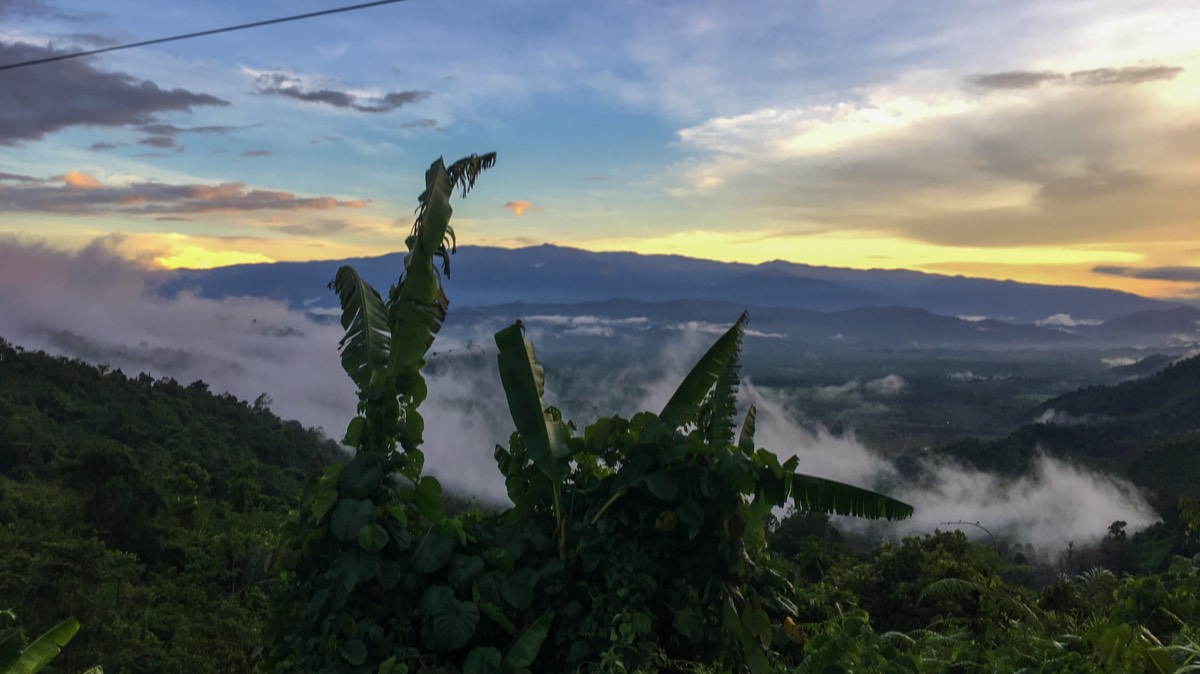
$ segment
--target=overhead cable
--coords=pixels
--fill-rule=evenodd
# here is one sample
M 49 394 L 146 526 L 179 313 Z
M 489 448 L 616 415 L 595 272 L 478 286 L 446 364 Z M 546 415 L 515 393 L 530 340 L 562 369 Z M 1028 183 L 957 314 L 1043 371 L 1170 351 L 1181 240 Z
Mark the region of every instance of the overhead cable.
M 376 0 L 376 1 L 307 13 L 208 30 L 91 50 L 64 54 L 16 63 L 0 65 L 0 71 L 41 64 L 121 50 L 158 44 L 271 25 L 287 22 L 358 10 L 377 6 L 398 3 L 407 0 Z

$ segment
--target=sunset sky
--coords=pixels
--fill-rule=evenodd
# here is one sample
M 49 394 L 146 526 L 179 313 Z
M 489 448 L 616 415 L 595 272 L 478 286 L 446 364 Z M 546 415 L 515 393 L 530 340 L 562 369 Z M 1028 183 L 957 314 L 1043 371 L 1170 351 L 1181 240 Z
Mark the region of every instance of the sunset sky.
M 1116 288 L 1162 297 L 1200 297 L 1200 2 L 943 2 L 676 1 L 409 0 L 349 13 L 0 72 L 0 235 L 74 251 L 101 237 L 145 265 L 173 267 L 378 255 L 402 248 L 424 171 L 432 159 L 495 150 L 500 162 L 455 209 L 459 244 L 519 246 L 543 243 L 752 262 L 780 259 L 819 265 L 892 268 Z M 332 8 L 354 0 L 257 0 L 253 2 L 0 0 L 0 64 Z

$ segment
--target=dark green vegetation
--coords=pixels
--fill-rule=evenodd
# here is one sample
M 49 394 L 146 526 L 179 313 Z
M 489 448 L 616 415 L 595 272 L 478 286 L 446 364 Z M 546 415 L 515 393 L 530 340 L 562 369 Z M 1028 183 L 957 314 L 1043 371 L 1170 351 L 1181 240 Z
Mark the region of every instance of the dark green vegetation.
M 401 279 L 385 300 L 350 267 L 340 268 L 332 285 L 343 302 L 342 364 L 359 388 L 359 415 L 348 424 L 346 444 L 355 448 L 354 459 L 310 481 L 278 554 L 282 589 L 272 610 L 264 667 L 276 672 L 565 671 L 596 667 L 638 670 L 703 666 L 748 666 L 757 673 L 769 670 L 773 629 L 798 616 L 791 586 L 766 553 L 765 524 L 772 510 L 791 501 L 809 510 L 894 519 L 911 515 L 911 507 L 868 490 L 796 473 L 796 458 L 784 463 L 754 444 L 755 410 L 751 408 L 737 430 L 733 419 L 745 314 L 703 355 L 659 414 L 602 418 L 577 435 L 556 409 L 542 403 L 544 375 L 519 321 L 496 334 L 500 373 L 517 433 L 494 454 L 514 507 L 491 517 L 445 515 L 440 483 L 422 473 L 423 420 L 417 409 L 427 393 L 420 367 L 445 317 L 447 302 L 434 259 L 449 273 L 451 195 L 457 187 L 465 193 L 495 155 L 430 166 Z
M 494 454 L 513 506 L 501 513 L 451 512 L 440 484 L 423 472 L 423 361 L 447 313 L 443 283 L 453 246 L 449 200 L 456 188 L 465 192 L 495 158 L 487 155 L 429 169 L 401 281 L 383 298 L 351 268 L 340 269 L 332 284 L 343 305 L 343 365 L 358 387 L 359 408 L 344 437 L 356 454 L 347 462 L 309 471 L 314 458 L 330 463 L 329 443 L 248 404 L 192 386 L 122 375 L 6 346 L 0 354 L 0 543 L 0 593 L 34 634 L 73 614 L 85 627 L 52 666 L 71 673 L 100 662 L 109 671 L 181 671 L 348 672 L 845 672 L 1186 672 L 1199 668 L 1200 574 L 1195 556 L 1200 504 L 1182 499 L 1176 539 L 1137 577 L 1088 568 L 1046 578 L 1019 556 L 971 543 L 959 533 L 940 533 L 852 553 L 822 512 L 897 519 L 910 509 L 880 494 L 795 473 L 796 463 L 754 446 L 755 409 L 736 422 L 733 415 L 745 316 L 715 341 L 658 413 L 599 417 L 581 431 L 543 400 L 545 376 L 519 322 L 496 334 L 501 378 L 516 431 Z M 1134 394 L 1151 402 L 1130 409 L 1128 422 L 1185 425 L 1196 376 L 1170 371 Z M 1136 543 L 1116 523 L 1093 557 L 1099 564 L 1121 559 Z M 780 522 L 771 515 L 785 502 L 801 509 Z M 1195 460 L 1186 450 L 1160 460 Z
M 1048 421 L 1025 425 L 1004 438 L 989 441 L 967 440 L 947 445 L 941 451 L 982 469 L 1012 475 L 1021 474 L 1041 455 L 1065 458 L 1107 473 L 1123 476 L 1139 487 L 1165 520 L 1140 536 L 1146 545 L 1136 560 L 1129 560 L 1120 570 L 1146 570 L 1163 567 L 1188 537 L 1187 524 L 1178 517 L 1179 500 L 1200 498 L 1200 357 L 1191 357 L 1161 370 L 1147 378 L 1129 381 L 1113 386 L 1092 386 L 1045 401 L 1033 409 L 1033 414 Z
M 0 340 L 0 609 L 12 609 L 27 632 L 37 635 L 72 615 L 83 628 L 51 666 L 72 673 L 100 664 L 109 672 L 222 672 L 248 671 L 267 602 L 262 583 L 267 550 L 299 493 L 305 472 L 315 460 L 330 462 L 337 446 L 300 426 L 227 395 L 213 396 L 200 381 L 188 386 L 143 375 L 134 377 L 37 352 L 25 352 Z

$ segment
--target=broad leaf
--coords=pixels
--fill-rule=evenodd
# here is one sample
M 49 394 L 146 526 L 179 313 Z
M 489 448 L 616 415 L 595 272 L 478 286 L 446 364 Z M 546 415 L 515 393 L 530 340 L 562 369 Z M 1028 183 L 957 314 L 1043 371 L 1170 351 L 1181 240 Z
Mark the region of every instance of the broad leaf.
M 677 428 L 696 421 L 701 407 L 709 393 L 730 367 L 731 360 L 736 360 L 748 317 L 748 313 L 743 313 L 736 323 L 714 343 L 695 365 L 678 387 L 659 415 L 659 419 L 670 428 Z
M 499 350 L 498 359 L 500 375 L 507 399 L 510 413 L 530 459 L 538 469 L 556 483 L 565 478 L 569 468 L 566 460 L 569 454 L 566 444 L 566 430 L 564 425 L 547 413 L 541 397 L 544 372 L 536 362 L 532 347 L 524 338 L 524 327 L 520 320 L 495 334 L 495 340 Z
M 754 442 L 754 437 L 756 426 L 756 407 L 752 404 L 747 411 L 741 429 L 738 440 L 738 447 L 744 452 L 748 454 L 753 454 L 755 449 Z
M 472 649 L 468 654 L 463 667 L 463 674 L 498 674 L 501 670 L 501 654 L 499 650 L 491 646 Z
M 421 597 L 420 608 L 427 621 L 428 627 L 425 640 L 426 646 L 435 651 L 450 651 L 464 647 L 476 630 L 480 616 L 478 607 L 474 602 L 458 600 L 449 586 L 437 585 L 430 587 Z
M 70 641 L 79 629 L 80 625 L 74 618 L 68 618 L 45 632 L 25 648 L 6 674 L 33 674 L 41 670 L 57 656 L 65 645 Z
M 504 659 L 504 665 L 513 670 L 520 670 L 530 668 L 538 653 L 547 635 L 554 616 L 554 610 L 547 610 L 516 639 L 513 643 Z
M 342 266 L 328 286 L 338 294 L 342 308 L 341 323 L 346 332 L 339 345 L 343 367 L 358 387 L 361 396 L 365 396 L 373 374 L 384 370 L 388 360 L 390 346 L 387 310 L 379 293 L 364 280 L 352 267 Z
M 791 496 L 796 506 L 801 509 L 826 513 L 834 513 L 872 519 L 900 520 L 910 517 L 913 512 L 913 506 L 870 490 L 836 481 L 798 473 L 793 476 Z

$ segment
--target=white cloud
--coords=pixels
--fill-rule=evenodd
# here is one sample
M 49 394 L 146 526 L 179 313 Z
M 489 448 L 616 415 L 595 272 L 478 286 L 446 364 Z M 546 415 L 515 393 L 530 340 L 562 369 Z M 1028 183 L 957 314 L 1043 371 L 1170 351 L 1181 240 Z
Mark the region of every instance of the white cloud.
M 889 374 L 882 378 L 867 382 L 864 386 L 867 390 L 881 395 L 890 396 L 897 395 L 905 390 L 908 385 L 906 381 L 898 375 L 894 374 Z
M 1074 319 L 1071 315 L 1063 313 L 1058 313 L 1041 320 L 1035 321 L 1035 325 L 1046 327 L 1064 327 L 1091 326 L 1100 325 L 1104 321 L 1093 319 Z

